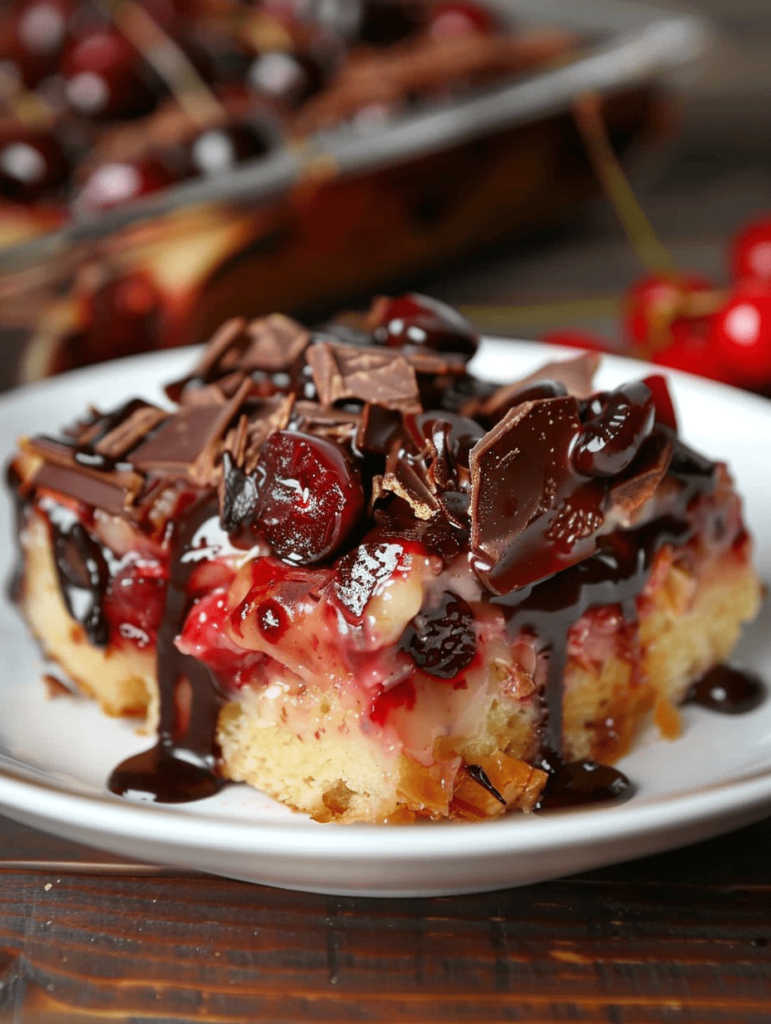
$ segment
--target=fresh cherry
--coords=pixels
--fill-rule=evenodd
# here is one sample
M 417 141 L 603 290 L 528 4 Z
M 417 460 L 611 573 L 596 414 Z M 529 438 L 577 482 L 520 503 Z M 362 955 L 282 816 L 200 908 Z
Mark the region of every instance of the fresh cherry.
M 52 133 L 44 131 L 35 132 L 20 129 L 0 138 L 0 195 L 19 203 L 34 203 L 44 197 L 53 193 L 68 180 L 70 171 L 69 163 L 59 142 Z
M 337 446 L 322 438 L 300 432 L 280 431 L 270 436 L 264 446 L 257 472 L 259 496 L 257 527 L 280 558 L 298 564 L 312 564 L 329 558 L 356 528 L 364 507 L 364 493 L 359 473 L 353 464 Z
M 726 368 L 726 381 L 741 387 L 762 389 L 771 384 L 771 280 L 749 279 L 735 286 L 726 304 L 712 319 L 709 337 L 709 343 Z
M 583 425 L 572 450 L 571 461 L 576 470 L 583 475 L 591 477 L 610 477 L 619 474 L 631 464 L 644 440 L 650 433 L 654 424 L 656 410 L 651 390 L 643 383 L 638 381 L 623 385 L 603 396 L 599 402 L 599 412 Z
M 623 302 L 622 325 L 627 339 L 635 346 L 654 351 L 665 347 L 669 343 L 673 326 L 689 323 L 693 326 L 704 325 L 707 321 L 705 316 L 691 316 L 688 310 L 688 299 L 699 292 L 712 291 L 714 287 L 706 278 L 695 274 L 670 274 L 659 273 L 646 276 L 627 291 Z
M 427 23 L 428 34 L 435 38 L 444 38 L 478 34 L 489 35 L 498 30 L 498 23 L 490 10 L 469 0 L 442 0 L 431 9 Z
M 379 322 L 374 331 L 374 338 L 381 344 L 398 347 L 403 345 L 440 351 L 458 353 L 468 358 L 474 355 L 478 347 L 479 337 L 472 325 L 456 310 L 435 299 L 415 293 L 410 293 L 391 299 L 382 306 Z
M 195 171 L 205 175 L 215 175 L 229 171 L 246 161 L 265 155 L 271 147 L 271 139 L 266 128 L 256 123 L 244 121 L 206 130 L 193 141 L 190 151 L 190 157 Z
M 667 346 L 653 353 L 650 358 L 655 364 L 701 376 L 718 381 L 727 380 L 726 369 L 723 359 L 710 342 L 707 330 L 692 328 L 688 322 L 683 322 L 674 326 L 671 333 L 671 339 Z
M 160 87 L 139 54 L 116 28 L 102 28 L 89 32 L 80 38 L 65 56 L 62 69 L 65 81 L 65 94 L 70 105 L 81 114 L 99 118 L 124 118 L 137 117 L 152 111 L 160 95 Z
M 180 175 L 159 158 L 150 156 L 133 163 L 106 163 L 96 168 L 86 182 L 73 203 L 77 211 L 88 213 L 109 209 L 130 201 L 136 200 L 168 186 L 179 180 Z
M 735 280 L 753 277 L 771 280 L 771 215 L 752 222 L 738 233 L 732 244 L 730 257 L 732 274 Z

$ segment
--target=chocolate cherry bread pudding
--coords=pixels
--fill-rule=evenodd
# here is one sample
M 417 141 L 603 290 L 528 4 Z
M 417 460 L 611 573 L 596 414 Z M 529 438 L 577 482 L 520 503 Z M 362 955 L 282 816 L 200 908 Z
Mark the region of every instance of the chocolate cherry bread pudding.
M 743 624 L 757 613 L 761 588 L 750 561 L 751 545 L 727 468 L 691 450 L 680 437 L 665 380 L 658 375 L 596 393 L 591 386 L 596 357 L 583 354 L 502 386 L 479 381 L 467 369 L 478 339 L 462 316 L 432 299 L 412 294 L 375 300 L 367 314 L 347 315 L 313 333 L 283 315 L 226 322 L 186 377 L 166 387 L 170 405 L 135 399 L 109 411 L 92 410 L 57 437 L 24 438 L 8 473 L 17 501 L 21 559 L 14 595 L 47 656 L 111 715 L 144 715 L 158 742 L 114 768 L 108 787 L 119 794 L 170 802 L 208 796 L 228 780 L 242 780 L 320 821 L 406 822 L 418 818 L 474 820 L 620 794 L 628 782 L 611 764 L 625 752 L 651 714 L 665 736 L 677 735 L 679 706 L 694 683 L 729 656 Z

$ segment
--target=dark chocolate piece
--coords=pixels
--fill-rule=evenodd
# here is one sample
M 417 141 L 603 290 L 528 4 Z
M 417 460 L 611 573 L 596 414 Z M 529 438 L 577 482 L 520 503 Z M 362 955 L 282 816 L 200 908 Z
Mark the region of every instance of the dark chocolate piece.
M 236 366 L 242 371 L 250 373 L 256 370 L 272 373 L 288 370 L 300 357 L 310 342 L 311 335 L 309 331 L 297 322 L 282 314 L 274 314 L 251 321 L 245 328 L 249 342 L 239 357 Z

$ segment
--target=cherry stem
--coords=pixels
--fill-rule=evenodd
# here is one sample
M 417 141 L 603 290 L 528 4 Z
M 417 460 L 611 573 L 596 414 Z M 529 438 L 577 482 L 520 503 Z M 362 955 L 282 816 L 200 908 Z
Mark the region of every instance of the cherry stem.
M 574 105 L 574 117 L 593 168 L 627 235 L 641 262 L 651 271 L 675 272 L 675 265 L 671 255 L 659 238 L 638 200 L 631 186 L 611 143 L 602 111 L 602 99 L 597 93 L 589 93 L 577 98 Z
M 108 4 L 115 24 L 119 30 L 163 80 L 179 103 L 194 123 L 203 128 L 209 127 L 213 121 L 222 120 L 227 112 L 184 52 L 142 6 L 133 0 L 109 0 Z

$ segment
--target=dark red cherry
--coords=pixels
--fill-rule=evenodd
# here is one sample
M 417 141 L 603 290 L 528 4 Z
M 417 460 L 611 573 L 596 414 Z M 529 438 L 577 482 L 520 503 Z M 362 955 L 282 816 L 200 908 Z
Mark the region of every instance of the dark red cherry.
M 469 358 L 474 355 L 478 347 L 479 337 L 472 325 L 455 309 L 437 300 L 415 293 L 410 293 L 391 299 L 383 308 L 378 326 L 374 330 L 375 339 L 382 344 L 390 346 L 412 346 L 418 348 L 425 347 L 439 351 L 459 353 Z
M 628 290 L 623 300 L 622 325 L 627 339 L 634 345 L 642 348 L 656 350 L 664 348 L 669 342 L 674 326 L 689 325 L 692 329 L 706 324 L 706 317 L 688 315 L 688 300 L 697 293 L 713 291 L 714 285 L 701 275 L 676 273 L 658 273 L 645 276 Z
M 324 80 L 324 72 L 320 64 L 308 56 L 279 50 L 263 52 L 254 59 L 247 73 L 247 81 L 250 87 L 262 97 L 286 107 L 295 107 L 319 90 Z
M 358 472 L 352 463 L 337 446 L 322 438 L 300 432 L 280 431 L 273 434 L 265 444 L 257 471 L 259 498 L 258 518 L 255 524 L 279 557 L 295 564 L 312 564 L 329 558 L 355 529 L 364 508 L 364 492 Z
M 25 85 L 29 88 L 35 87 L 42 79 L 55 73 L 58 60 L 68 35 L 68 23 L 74 7 L 69 0 L 29 0 L 18 7 L 13 24 L 13 38 L 10 44 L 10 50 L 20 71 Z
M 224 173 L 251 159 L 265 155 L 271 147 L 271 140 L 266 128 L 255 123 L 245 121 L 206 130 L 193 141 L 190 150 L 190 158 L 196 172 L 206 175 L 212 175 Z
M 620 473 L 630 465 L 644 440 L 651 432 L 655 418 L 655 405 L 650 389 L 643 383 L 639 381 L 623 385 L 601 397 L 599 413 L 583 425 L 572 450 L 571 459 L 576 470 L 583 475 L 593 477 L 609 477 Z
M 435 38 L 442 38 L 475 34 L 491 35 L 498 30 L 498 22 L 490 10 L 470 0 L 442 0 L 431 9 L 428 16 L 427 27 L 428 34 Z
M 753 277 L 771 280 L 771 216 L 766 216 L 751 223 L 741 230 L 731 244 L 730 260 L 732 274 L 735 280 Z
M 157 157 L 148 157 L 134 163 L 107 163 L 96 168 L 84 185 L 74 204 L 77 210 L 83 212 L 92 212 L 109 209 L 130 201 L 136 200 L 168 186 L 178 181 L 180 176 Z
M 140 116 L 151 111 L 156 105 L 160 90 L 149 69 L 139 54 L 116 29 L 105 28 L 90 31 L 78 40 L 66 55 L 63 64 L 66 98 L 70 105 L 81 114 L 99 118 L 127 118 Z
M 0 138 L 0 195 L 15 202 L 33 203 L 53 193 L 68 180 L 70 171 L 69 163 L 60 144 L 53 134 L 44 131 L 36 132 L 22 129 Z
M 738 386 L 750 388 L 763 388 L 771 384 L 771 280 L 748 279 L 735 286 L 726 304 L 712 319 L 709 337 L 709 343 L 725 366 L 727 381 Z

